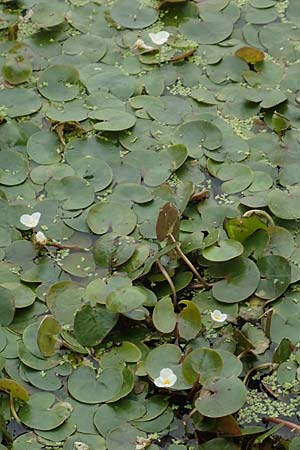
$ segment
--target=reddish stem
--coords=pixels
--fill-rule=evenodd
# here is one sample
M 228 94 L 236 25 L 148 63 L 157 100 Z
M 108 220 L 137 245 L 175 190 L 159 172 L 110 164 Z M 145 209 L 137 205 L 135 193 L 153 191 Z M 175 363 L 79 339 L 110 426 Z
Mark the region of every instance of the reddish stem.
M 300 431 L 300 425 L 295 424 L 291 422 L 283 420 L 283 419 L 272 417 L 266 417 L 262 420 L 266 423 L 270 423 L 281 424 L 290 429 Z

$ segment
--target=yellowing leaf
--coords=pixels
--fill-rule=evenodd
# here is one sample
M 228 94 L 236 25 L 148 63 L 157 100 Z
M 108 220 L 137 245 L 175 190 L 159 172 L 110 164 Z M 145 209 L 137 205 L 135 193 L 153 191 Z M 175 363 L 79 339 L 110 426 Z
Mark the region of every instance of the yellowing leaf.
M 252 63 L 253 64 L 264 61 L 264 56 L 265 58 L 264 52 L 258 49 L 253 47 L 248 47 L 246 46 L 239 49 L 235 52 L 235 56 L 239 57 L 248 63 Z
M 29 400 L 29 396 L 26 390 L 19 384 L 15 381 L 10 379 L 0 379 L 0 391 L 3 391 L 11 395 L 16 398 L 17 398 L 23 401 L 27 401 Z

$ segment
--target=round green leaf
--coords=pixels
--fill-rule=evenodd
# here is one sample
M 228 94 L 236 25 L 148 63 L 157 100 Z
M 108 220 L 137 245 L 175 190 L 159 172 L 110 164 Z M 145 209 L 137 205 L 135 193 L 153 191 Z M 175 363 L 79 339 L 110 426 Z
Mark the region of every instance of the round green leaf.
M 120 235 L 130 234 L 134 229 L 136 225 L 136 217 L 133 211 L 125 205 L 115 202 L 103 202 L 93 205 L 89 210 L 87 220 L 88 225 L 94 234 L 104 234 L 112 231 Z
M 199 398 L 195 401 L 195 406 L 200 413 L 205 416 L 215 418 L 226 416 L 232 414 L 240 409 L 246 401 L 247 395 L 247 390 L 244 384 L 238 378 L 233 377 L 229 378 L 214 378 L 204 384 L 200 392 Z
M 101 405 L 94 417 L 94 423 L 97 429 L 102 436 L 106 437 L 109 432 L 124 423 L 137 419 L 141 417 L 146 413 L 146 409 L 144 405 L 136 401 L 131 400 L 127 399 L 123 399 L 113 404 L 109 404 Z
M 180 31 L 190 39 L 200 44 L 215 44 L 220 42 L 229 37 L 233 30 L 233 25 L 231 21 L 224 18 L 223 19 L 221 15 L 219 16 L 214 15 L 210 20 L 202 21 L 192 18 L 180 25 Z
M 145 292 L 139 287 L 129 286 L 130 287 L 125 287 L 115 290 L 108 295 L 106 302 L 106 307 L 111 311 L 115 313 L 126 313 L 134 310 L 138 308 L 144 304 L 147 300 L 147 296 Z
M 205 348 L 201 348 L 193 351 L 187 355 L 183 362 L 183 374 L 187 382 L 193 384 L 199 377 L 199 382 L 202 384 L 209 380 L 213 377 L 220 376 L 223 366 L 222 359 L 218 352 L 212 349 Z
M 96 305 L 95 309 L 89 305 L 83 305 L 81 309 L 76 314 L 74 320 L 74 334 L 80 344 L 84 346 L 94 346 L 100 343 L 116 324 L 118 320 L 118 315 L 111 312 L 101 305 Z
M 100 376 L 96 377 L 96 374 L 93 368 L 87 366 L 83 366 L 74 370 L 68 380 L 68 389 L 73 398 L 83 403 L 93 404 L 100 403 L 104 403 L 112 399 L 121 388 L 122 387 L 123 379 L 122 373 L 120 370 L 113 368 L 109 368 L 105 369 L 101 372 Z
M 48 99 L 52 101 L 59 101 L 57 102 L 69 101 L 75 98 L 79 91 L 79 87 L 76 85 L 79 81 L 79 74 L 76 68 L 71 65 L 65 64 L 57 64 L 50 67 L 43 72 L 39 79 L 38 84 L 38 88 L 41 94 Z
M 110 268 L 113 267 L 117 267 L 127 262 L 131 258 L 135 251 L 135 247 L 134 243 L 129 240 L 126 236 L 120 236 L 116 233 L 112 232 L 100 237 L 96 242 L 93 251 L 95 261 L 98 265 Z
M 14 299 L 16 309 L 17 308 L 25 308 L 33 304 L 35 300 L 36 296 L 34 291 L 29 287 L 22 283 L 21 282 L 17 283 L 9 282 L 11 283 L 3 283 L 2 286 L 7 289 L 8 289 L 12 292 Z
M 287 191 L 285 191 L 278 189 L 271 190 L 268 196 L 268 206 L 273 214 L 280 218 L 289 220 L 298 219 L 300 218 L 299 202 L 300 200 L 300 189 L 298 186 L 292 187 Z
M 24 158 L 19 152 L 7 150 L 2 150 L 0 153 L 0 183 L 7 186 L 18 185 L 26 180 L 28 172 L 28 164 Z
M 58 180 L 52 179 L 46 184 L 45 188 L 48 195 L 50 197 L 53 199 L 58 200 L 63 202 L 63 208 L 68 210 L 72 210 L 84 208 L 88 207 L 94 200 L 94 190 L 88 181 L 82 178 L 74 176 L 68 176 Z
M 188 152 L 190 157 L 196 158 L 200 158 L 203 154 L 204 149 L 212 150 L 216 150 L 221 147 L 223 141 L 223 137 L 221 132 L 219 128 L 215 125 L 207 121 L 198 120 L 196 121 L 186 122 L 178 128 L 172 140 L 175 144 L 183 144 L 187 146 Z
M 85 278 L 89 276 L 89 274 L 94 272 L 95 268 L 94 260 L 92 255 L 87 253 L 81 252 L 72 253 L 65 257 L 62 262 L 61 267 L 64 271 L 74 276 L 81 278 Z
M 255 263 L 249 259 L 240 256 L 232 261 L 213 266 L 209 270 L 212 275 L 218 277 L 224 277 L 226 278 L 213 284 L 212 292 L 214 297 L 218 300 L 225 303 L 232 303 L 239 302 L 247 298 L 255 292 L 259 283 L 260 273 Z
M 224 193 L 231 194 L 240 192 L 249 187 L 252 182 L 254 178 L 253 171 L 247 166 L 243 164 L 237 163 L 232 164 L 223 164 L 217 172 L 217 177 L 222 180 L 225 181 L 222 185 L 222 189 Z
M 205 258 L 210 261 L 215 262 L 221 262 L 230 260 L 242 255 L 244 248 L 241 243 L 237 241 L 232 239 L 227 239 L 229 240 L 220 241 L 212 246 L 204 248 L 202 253 Z
M 22 116 L 28 115 L 32 114 L 36 112 L 40 109 L 42 104 L 40 98 L 36 92 L 32 90 L 23 88 L 15 88 L 11 89 L 5 89 L 0 91 L 0 102 L 7 115 L 12 118 Z
M 115 3 L 111 11 L 111 15 L 112 19 L 120 25 L 124 27 L 132 29 L 145 28 L 153 24 L 158 18 L 158 12 L 154 8 L 148 7 L 136 0 L 122 0 Z
M 105 55 L 107 47 L 104 39 L 98 36 L 90 34 L 81 34 L 72 36 L 66 40 L 63 44 L 63 49 L 64 53 L 71 55 L 81 55 L 85 58 L 90 62 L 97 62 Z
M 93 125 L 95 129 L 101 131 L 120 131 L 128 129 L 135 125 L 136 119 L 132 114 L 123 111 L 119 111 L 116 109 L 112 109 L 106 108 L 106 109 L 94 111 L 88 115 L 94 120 L 98 120 L 101 122 L 97 122 Z
M 40 28 L 45 28 L 54 27 L 60 25 L 64 21 L 66 12 L 66 5 L 57 0 L 55 0 L 50 3 L 43 1 L 34 5 L 33 11 L 32 18 L 33 23 Z
M 47 302 L 47 306 L 54 316 L 60 323 L 65 324 L 73 325 L 74 317 L 75 313 L 80 307 L 83 302 L 83 288 L 78 284 L 74 282 L 68 281 L 63 281 L 52 284 L 49 290 L 46 298 Z
M 31 136 L 27 143 L 27 152 L 30 158 L 37 163 L 42 164 L 52 164 L 56 163 L 60 161 L 60 154 L 59 141 L 57 136 L 54 132 L 46 131 L 39 131 Z
M 104 161 L 95 158 L 90 156 L 85 156 L 72 164 L 72 167 L 76 173 L 76 175 L 85 179 L 93 185 L 95 192 L 100 191 L 106 188 L 111 183 L 113 178 L 113 174 L 112 170 L 108 164 Z
M 56 428 L 67 420 L 71 413 L 72 408 L 70 404 L 62 402 L 54 404 L 55 400 L 55 396 L 52 394 L 43 392 L 39 392 L 32 395 L 27 403 L 20 408 L 19 415 L 21 422 L 30 428 L 47 431 Z

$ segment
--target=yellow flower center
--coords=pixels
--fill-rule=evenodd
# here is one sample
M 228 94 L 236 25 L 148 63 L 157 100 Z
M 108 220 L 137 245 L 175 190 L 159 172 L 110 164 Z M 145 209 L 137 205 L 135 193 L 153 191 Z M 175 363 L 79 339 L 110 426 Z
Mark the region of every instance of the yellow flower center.
M 165 385 L 167 385 L 171 384 L 170 379 L 169 378 L 165 378 L 163 381 L 164 386 Z

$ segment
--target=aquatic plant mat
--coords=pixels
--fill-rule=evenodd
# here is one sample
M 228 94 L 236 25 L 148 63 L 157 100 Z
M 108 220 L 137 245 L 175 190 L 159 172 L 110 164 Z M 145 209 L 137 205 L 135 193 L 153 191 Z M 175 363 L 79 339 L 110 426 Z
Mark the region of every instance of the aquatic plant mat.
M 300 95 L 300 0 L 275 0 L 1 0 L 0 11 L 0 437 L 0 450 L 144 450 L 300 450 L 300 368 Z

